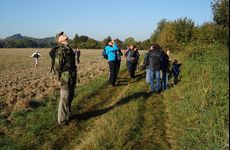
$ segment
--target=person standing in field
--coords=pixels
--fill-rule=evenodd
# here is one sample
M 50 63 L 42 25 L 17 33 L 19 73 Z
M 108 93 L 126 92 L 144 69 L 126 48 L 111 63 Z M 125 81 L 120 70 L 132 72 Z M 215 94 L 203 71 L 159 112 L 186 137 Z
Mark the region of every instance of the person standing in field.
M 135 73 L 138 62 L 139 57 L 139 53 L 137 47 L 134 45 L 130 45 L 128 49 L 125 54 L 125 55 L 127 59 L 127 67 L 129 71 L 130 75 L 131 78 L 135 78 Z
M 109 69 L 110 69 L 109 80 L 109 84 L 113 87 L 115 87 L 115 85 L 117 78 L 118 73 L 117 70 L 117 54 L 119 50 L 119 48 L 116 43 L 117 42 L 115 42 L 110 38 L 112 37 L 108 37 L 106 40 L 106 44 L 104 48 L 105 52 L 108 57 Z
M 149 54 L 151 50 L 148 51 L 148 52 L 144 54 L 144 59 L 141 65 L 141 69 L 144 70 L 145 70 L 146 76 L 146 84 L 150 84 L 150 70 L 151 72 L 150 68 L 149 59 Z
M 70 122 L 71 116 L 71 104 L 74 97 L 74 92 L 76 84 L 77 72 L 77 67 L 75 61 L 75 54 L 71 47 L 69 46 L 68 45 L 68 36 L 63 32 L 61 32 L 56 35 L 56 41 L 58 45 L 56 49 L 55 64 L 55 69 L 57 73 L 60 87 L 60 97 L 58 109 L 58 124 L 61 125 L 66 125 Z
M 79 64 L 80 64 L 80 55 L 81 53 L 79 49 L 78 48 L 74 50 L 75 55 L 76 59 L 76 63 Z
M 153 44 L 150 49 L 149 54 L 149 65 L 150 69 L 149 76 L 150 82 L 151 92 L 158 92 L 156 93 L 160 92 L 160 87 L 161 89 L 160 82 L 160 71 L 161 67 L 160 63 L 160 59 L 162 55 L 162 52 L 160 46 L 157 44 Z M 156 79 L 156 83 L 154 82 Z
M 170 69 L 170 65 L 169 54 L 168 55 L 169 51 L 166 52 L 162 50 L 161 62 L 162 78 L 162 88 L 160 89 L 165 90 L 168 88 L 168 82 Z
M 116 55 L 117 57 L 116 70 L 116 75 L 118 78 L 119 70 L 120 72 L 121 60 L 121 56 L 123 56 L 123 54 L 120 48 L 118 49 L 120 50 L 118 50 Z M 118 40 L 115 40 L 117 44 L 118 45 Z M 121 47 L 121 45 L 118 46 L 119 47 Z
M 34 59 L 35 63 L 35 67 L 39 66 L 38 65 L 39 58 L 42 58 L 42 56 L 39 52 L 38 49 L 37 51 L 33 53 L 30 57 L 32 57 Z

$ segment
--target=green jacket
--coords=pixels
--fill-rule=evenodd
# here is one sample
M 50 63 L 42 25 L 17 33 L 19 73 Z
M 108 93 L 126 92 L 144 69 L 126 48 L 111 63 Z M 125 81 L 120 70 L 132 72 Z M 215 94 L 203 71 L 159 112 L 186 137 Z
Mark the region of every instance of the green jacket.
M 58 74 L 58 79 L 61 83 L 62 85 L 65 84 L 76 84 L 76 80 L 77 68 L 75 62 L 75 54 L 73 50 L 68 46 L 62 45 L 60 45 L 57 49 L 56 53 L 55 62 L 55 68 Z

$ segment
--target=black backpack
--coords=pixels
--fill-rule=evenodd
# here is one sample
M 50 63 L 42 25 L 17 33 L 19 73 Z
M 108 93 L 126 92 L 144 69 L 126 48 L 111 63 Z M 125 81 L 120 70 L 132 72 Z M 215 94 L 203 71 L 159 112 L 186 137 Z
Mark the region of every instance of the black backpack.
M 55 75 L 56 73 L 54 67 L 55 63 L 55 59 L 57 50 L 59 47 L 60 46 L 56 46 L 54 47 L 49 51 L 49 55 L 51 59 L 51 68 L 50 72 L 51 74 L 53 70 Z
M 108 59 L 108 55 L 106 53 L 105 46 L 102 51 L 102 54 L 103 58 L 107 60 Z

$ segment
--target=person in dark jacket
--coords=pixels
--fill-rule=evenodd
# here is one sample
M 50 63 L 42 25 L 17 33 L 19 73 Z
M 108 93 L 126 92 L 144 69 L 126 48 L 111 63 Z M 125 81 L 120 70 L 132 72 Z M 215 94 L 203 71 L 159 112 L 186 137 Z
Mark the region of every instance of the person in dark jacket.
M 118 77 L 119 72 L 120 70 L 121 62 L 121 58 L 123 55 L 123 54 L 120 48 L 121 46 L 121 42 L 120 44 L 118 38 L 117 40 L 116 38 L 115 43 L 118 45 L 119 49 L 117 52 L 117 56 L 116 69 L 116 76 Z
M 76 58 L 76 64 L 80 64 L 80 56 L 81 52 L 78 48 L 74 50 Z
M 162 50 L 161 62 L 162 78 L 162 88 L 160 89 L 164 90 L 168 88 L 168 79 L 170 68 L 170 62 L 168 54 Z
M 104 47 L 105 51 L 108 56 L 108 60 L 110 71 L 109 80 L 109 84 L 113 87 L 115 87 L 115 83 L 117 79 L 117 54 L 119 50 L 119 48 L 115 42 L 110 38 L 112 37 L 108 37 L 106 40 L 106 46 Z
M 153 44 L 150 49 L 149 54 L 149 66 L 150 70 L 149 75 L 150 82 L 151 92 L 160 92 L 161 87 L 160 84 L 160 68 L 161 70 L 160 59 L 162 54 L 161 47 L 157 44 Z M 156 85 L 154 82 L 156 79 Z
M 126 52 L 125 54 L 127 58 L 127 67 L 129 71 L 130 75 L 131 78 L 135 78 L 135 73 L 139 58 L 139 53 L 137 47 L 134 45 L 130 45 L 130 46 Z

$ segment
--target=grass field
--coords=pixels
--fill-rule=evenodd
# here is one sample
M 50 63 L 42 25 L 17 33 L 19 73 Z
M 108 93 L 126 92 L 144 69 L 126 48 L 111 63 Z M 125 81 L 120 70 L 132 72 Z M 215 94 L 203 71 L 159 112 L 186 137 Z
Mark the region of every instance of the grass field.
M 149 86 L 145 84 L 145 72 L 142 70 L 138 70 L 136 80 L 131 80 L 125 66 L 124 62 L 118 78 L 117 85 L 115 89 L 108 87 L 107 81 L 108 75 L 107 63 L 102 58 L 101 51 L 82 50 L 82 63 L 79 67 L 78 75 L 80 79 L 75 95 L 72 106 L 74 117 L 69 126 L 61 127 L 57 125 L 57 106 L 59 95 L 54 76 L 48 74 L 49 68 L 48 49 L 44 49 L 40 50 L 44 57 L 37 69 L 33 69 L 33 61 L 29 57 L 33 50 L 31 49 L 22 50 L 18 49 L 0 49 L 0 66 L 2 69 L 0 73 L 1 93 L 6 93 L 1 96 L 0 137 L 0 149 L 40 149 L 44 150 L 51 149 L 100 150 L 114 149 L 123 150 L 133 149 L 138 150 L 177 150 L 192 149 L 199 150 L 210 149 L 215 150 L 224 149 L 228 149 L 229 107 L 228 94 L 229 86 L 228 82 L 229 73 L 228 62 L 229 58 L 228 51 L 219 46 L 213 46 L 204 45 L 200 46 L 187 47 L 185 52 L 172 55 L 183 62 L 182 71 L 182 80 L 178 85 L 158 94 L 148 94 Z M 12 91 L 18 99 L 19 92 L 23 92 L 26 88 L 29 94 L 28 98 L 29 104 L 25 106 L 18 102 L 20 99 L 9 105 L 8 92 L 4 90 Z M 43 93 L 39 96 L 37 94 L 30 98 L 33 89 L 39 90 L 43 87 L 47 88 L 43 91 L 51 90 L 47 94 Z M 20 90 L 13 90 L 13 85 L 17 88 L 24 83 L 28 83 Z M 16 51 L 21 51 L 21 58 L 17 59 Z

